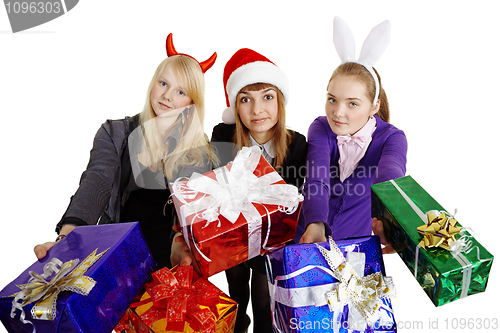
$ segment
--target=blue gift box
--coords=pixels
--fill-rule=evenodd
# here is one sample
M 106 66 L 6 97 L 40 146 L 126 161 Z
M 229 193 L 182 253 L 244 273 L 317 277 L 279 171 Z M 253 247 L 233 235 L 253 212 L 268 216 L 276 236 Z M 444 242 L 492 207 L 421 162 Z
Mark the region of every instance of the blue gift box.
M 156 266 L 137 222 L 90 226 L 81 226 L 76 228 L 52 248 L 44 258 L 33 264 L 0 292 L 0 319 L 9 332 L 32 332 L 35 326 L 37 332 L 111 332 Z M 13 319 L 11 313 L 15 294 L 21 291 L 20 286 L 28 283 L 31 277 L 29 271 L 40 274 L 57 259 L 66 264 L 78 258 L 80 264 L 73 262 L 74 269 L 66 277 L 83 270 L 83 278 L 75 280 L 77 284 L 88 280 L 93 286 L 87 295 L 71 291 L 58 292 L 55 304 L 55 315 L 52 320 L 35 319 L 40 312 L 35 312 L 41 304 L 36 302 L 25 305 L 23 309 L 27 321 L 32 323 L 22 323 L 20 310 L 16 308 Z M 52 275 L 46 279 L 51 280 Z
M 335 307 L 329 305 L 327 294 L 339 286 L 339 282 L 327 260 L 316 244 L 294 244 L 285 247 L 266 255 L 266 264 L 273 317 L 273 327 L 275 332 L 359 332 L 360 323 L 358 315 L 355 323 L 353 313 L 358 311 L 351 302 Z M 360 276 L 364 276 L 368 278 L 374 274 L 385 276 L 381 279 L 393 288 L 391 279 L 386 277 L 380 244 L 380 240 L 378 236 L 355 238 L 317 244 L 328 250 L 332 250 L 330 244 L 337 246 L 341 253 L 342 258 L 346 257 L 348 262 L 356 265 L 356 260 L 350 259 L 357 257 L 362 259 L 357 261 L 358 268 L 353 266 Z M 364 327 L 360 332 L 397 332 L 397 325 L 392 310 L 390 298 L 384 296 L 378 300 L 377 319 Z

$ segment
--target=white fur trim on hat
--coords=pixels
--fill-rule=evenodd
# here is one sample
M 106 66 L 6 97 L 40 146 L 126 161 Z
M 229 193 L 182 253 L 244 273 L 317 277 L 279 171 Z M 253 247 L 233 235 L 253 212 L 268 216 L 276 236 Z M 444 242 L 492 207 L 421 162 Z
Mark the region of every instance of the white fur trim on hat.
M 263 61 L 256 61 L 241 66 L 234 71 L 230 76 L 227 82 L 226 89 L 228 96 L 230 107 L 223 112 L 223 121 L 227 124 L 235 124 L 234 111 L 237 93 L 243 88 L 248 85 L 256 83 L 267 83 L 272 84 L 278 88 L 284 96 L 285 104 L 288 102 L 289 96 L 289 83 L 288 78 L 282 70 L 272 63 Z

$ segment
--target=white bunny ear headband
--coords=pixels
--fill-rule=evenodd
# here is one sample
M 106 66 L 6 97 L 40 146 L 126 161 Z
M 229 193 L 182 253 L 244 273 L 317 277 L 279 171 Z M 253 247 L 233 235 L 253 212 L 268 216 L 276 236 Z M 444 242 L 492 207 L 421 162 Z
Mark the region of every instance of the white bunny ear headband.
M 335 17 L 334 20 L 333 41 L 342 63 L 352 62 L 360 64 L 368 70 L 372 76 L 375 82 L 376 91 L 373 103 L 374 106 L 378 99 L 380 91 L 379 81 L 377 76 L 373 69 L 373 65 L 379 60 L 390 42 L 390 37 L 391 23 L 387 20 L 374 27 L 366 39 L 362 47 L 358 60 L 355 60 L 355 45 L 354 36 L 351 30 L 344 20 L 339 17 Z

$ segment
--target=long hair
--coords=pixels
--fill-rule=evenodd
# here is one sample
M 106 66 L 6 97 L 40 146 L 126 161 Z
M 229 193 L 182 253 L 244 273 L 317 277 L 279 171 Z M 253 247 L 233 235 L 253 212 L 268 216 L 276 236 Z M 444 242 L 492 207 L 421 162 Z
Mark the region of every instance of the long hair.
M 244 87 L 239 91 L 258 91 L 272 87 L 277 92 L 278 114 L 278 120 L 273 129 L 274 133 L 272 143 L 275 150 L 276 156 L 273 163 L 273 167 L 278 170 L 286 157 L 288 147 L 292 140 L 292 138 L 286 127 L 286 114 L 284 97 L 280 90 L 274 85 L 267 83 L 255 83 Z M 249 137 L 249 130 L 242 122 L 238 112 L 239 104 L 239 100 L 237 97 L 235 105 L 235 111 L 236 129 L 233 141 L 241 148 L 250 146 Z
M 140 115 L 140 124 L 143 128 L 144 138 L 141 151 L 146 152 L 148 166 L 154 173 L 161 169 L 163 159 L 167 156 L 175 156 L 175 158 L 166 158 L 164 165 L 164 171 L 167 178 L 171 179 L 176 170 L 188 165 L 200 166 L 207 161 L 207 157 L 212 160 L 208 143 L 202 127 L 205 111 L 204 101 L 205 83 L 203 74 L 199 64 L 192 58 L 182 55 L 176 55 L 167 58 L 160 63 L 155 72 L 147 90 L 145 105 Z M 157 121 L 150 121 L 156 117 L 151 102 L 151 92 L 168 63 L 171 64 L 173 72 L 180 85 L 184 88 L 194 104 L 196 112 L 191 112 L 184 121 L 187 125 L 183 126 L 181 135 L 173 151 L 168 151 L 164 141 L 164 133 L 160 132 Z M 180 120 L 174 123 L 170 128 L 175 128 Z
M 349 62 L 340 65 L 336 68 L 331 77 L 328 83 L 327 88 L 334 77 L 338 76 L 354 76 L 366 85 L 368 95 L 371 101 L 373 101 L 375 97 L 375 91 L 376 91 L 374 79 L 368 70 L 363 66 L 357 63 Z M 377 114 L 381 119 L 388 123 L 389 123 L 390 119 L 389 104 L 385 90 L 383 89 L 380 77 L 377 71 L 373 67 L 373 69 L 377 76 L 379 83 L 380 89 L 379 98 L 380 102 L 380 106 L 379 110 Z

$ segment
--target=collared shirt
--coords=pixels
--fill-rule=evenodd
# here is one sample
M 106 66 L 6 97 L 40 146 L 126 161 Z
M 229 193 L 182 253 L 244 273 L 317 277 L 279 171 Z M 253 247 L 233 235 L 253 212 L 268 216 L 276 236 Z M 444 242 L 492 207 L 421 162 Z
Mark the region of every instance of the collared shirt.
M 346 179 L 353 173 L 361 159 L 363 158 L 372 139 L 372 135 L 376 128 L 376 122 L 375 118 L 370 118 L 365 125 L 365 126 L 352 136 L 350 134 L 337 136 L 337 140 L 340 156 L 339 160 L 340 178 L 342 182 Z
M 274 159 L 276 155 L 273 144 L 272 145 L 272 140 L 270 140 L 266 143 L 262 144 L 257 143 L 250 133 L 249 136 L 250 146 L 258 146 L 261 150 L 263 156 L 266 160 L 268 163 L 272 165 L 273 159 Z

